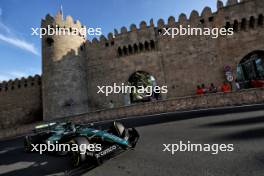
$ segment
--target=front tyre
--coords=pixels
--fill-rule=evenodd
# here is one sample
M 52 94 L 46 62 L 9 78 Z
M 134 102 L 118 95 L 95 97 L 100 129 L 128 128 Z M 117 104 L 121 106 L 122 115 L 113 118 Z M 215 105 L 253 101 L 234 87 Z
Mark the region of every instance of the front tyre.
M 25 152 L 29 152 L 32 150 L 32 146 L 31 143 L 32 145 L 31 138 L 30 136 L 26 136 L 24 139 L 24 150 Z

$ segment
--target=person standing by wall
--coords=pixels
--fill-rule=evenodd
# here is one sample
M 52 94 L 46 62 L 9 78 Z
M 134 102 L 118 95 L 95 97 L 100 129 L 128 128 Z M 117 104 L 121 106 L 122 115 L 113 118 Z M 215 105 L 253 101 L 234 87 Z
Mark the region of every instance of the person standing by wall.
M 221 87 L 221 91 L 225 93 L 230 92 L 231 92 L 231 87 L 229 83 L 225 82 L 224 81 Z
M 204 90 L 199 86 L 201 85 L 197 85 L 196 91 L 196 95 L 200 95 L 204 94 Z

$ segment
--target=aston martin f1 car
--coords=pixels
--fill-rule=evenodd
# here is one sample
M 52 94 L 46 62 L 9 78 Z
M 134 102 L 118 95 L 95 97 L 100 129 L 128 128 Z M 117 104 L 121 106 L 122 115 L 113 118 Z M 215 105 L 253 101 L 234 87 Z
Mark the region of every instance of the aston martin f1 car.
M 124 125 L 118 122 L 113 122 L 113 124 L 108 128 L 104 130 L 98 129 L 91 125 L 79 125 L 71 123 L 51 123 L 38 126 L 37 125 L 33 131 L 33 134 L 26 136 L 24 140 L 24 148 L 26 152 L 32 151 L 33 146 L 39 144 L 67 144 L 72 145 L 79 146 L 77 150 L 63 151 L 54 151 L 53 154 L 65 155 L 69 155 L 73 166 L 77 167 L 84 162 L 89 162 L 97 165 L 110 158 L 117 155 L 119 153 L 131 149 L 135 148 L 139 138 L 138 132 L 133 128 L 125 128 Z M 94 144 L 94 146 L 100 146 L 100 150 L 89 150 L 85 147 L 85 152 L 81 151 L 81 146 L 89 146 L 90 144 Z

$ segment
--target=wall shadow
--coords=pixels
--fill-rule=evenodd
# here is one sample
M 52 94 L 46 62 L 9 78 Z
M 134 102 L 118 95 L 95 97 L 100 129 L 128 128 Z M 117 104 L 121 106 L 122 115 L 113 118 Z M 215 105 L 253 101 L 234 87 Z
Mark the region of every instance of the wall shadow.
M 227 126 L 225 127 L 231 126 L 250 125 L 260 123 L 264 123 L 264 116 L 254 116 L 256 117 L 252 117 L 240 119 L 224 121 L 212 123 L 207 124 L 203 125 L 200 126 L 202 127 L 223 127 Z
M 263 139 L 264 137 L 264 127 L 259 128 L 252 129 L 236 132 L 237 133 L 228 134 L 218 137 L 214 138 L 215 141 L 221 140 L 222 141 L 232 141 L 230 140 L 235 141 L 250 140 Z

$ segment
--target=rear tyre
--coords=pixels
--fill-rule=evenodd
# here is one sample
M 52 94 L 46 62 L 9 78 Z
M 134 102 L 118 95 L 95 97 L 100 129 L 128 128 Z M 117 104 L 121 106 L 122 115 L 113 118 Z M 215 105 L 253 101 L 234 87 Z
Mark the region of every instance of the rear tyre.
M 76 145 L 78 146 L 78 150 L 76 150 L 72 151 L 72 149 L 69 153 L 70 155 L 70 159 L 73 166 L 76 167 L 80 166 L 82 163 L 90 158 L 90 156 L 87 156 L 86 153 L 87 151 L 83 152 L 85 151 L 80 151 L 80 145 L 83 144 L 81 145 L 85 144 L 86 146 L 90 144 L 87 138 L 85 137 L 76 137 L 70 141 L 70 144 L 77 146 Z

